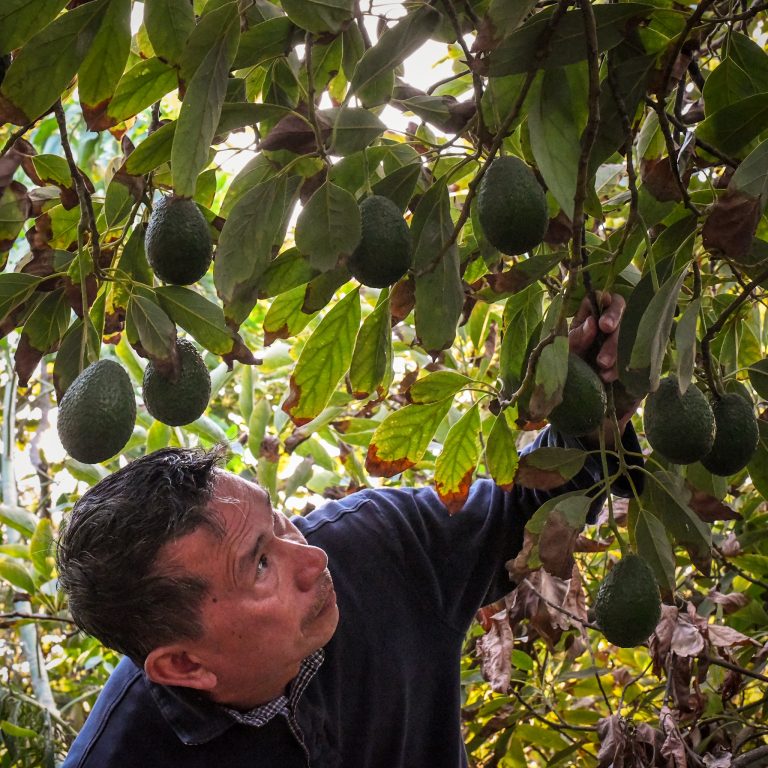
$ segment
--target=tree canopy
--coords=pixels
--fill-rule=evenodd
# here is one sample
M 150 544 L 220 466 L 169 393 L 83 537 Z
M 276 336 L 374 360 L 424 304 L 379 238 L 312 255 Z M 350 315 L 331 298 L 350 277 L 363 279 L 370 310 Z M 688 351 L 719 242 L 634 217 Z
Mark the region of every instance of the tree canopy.
M 229 445 L 228 468 L 258 480 L 283 509 L 297 514 L 366 486 L 433 483 L 449 514 L 459 514 L 474 477 L 551 491 L 576 475 L 590 455 L 616 469 L 600 487 L 552 499 L 527 524 L 525 546 L 509 567 L 517 588 L 504 602 L 481 611 L 463 662 L 465 734 L 476 766 L 758 766 L 768 761 L 766 695 L 768 644 L 768 508 L 768 326 L 765 299 L 768 282 L 768 4 L 755 0 L 608 2 L 584 0 L 415 0 L 401 3 L 349 0 L 5 0 L 0 9 L 0 328 L 3 448 L 0 517 L 0 587 L 4 686 L 0 692 L 0 766 L 55 766 L 81 725 L 117 656 L 73 630 L 51 557 L 57 528 L 80 492 L 126 461 L 165 445 Z M 645 466 L 627 473 L 638 458 L 612 440 L 621 414 L 673 377 L 678 396 L 696 389 L 715 409 L 736 394 L 755 423 L 757 447 L 733 473 L 710 459 L 677 465 L 647 441 L 642 407 L 633 422 L 643 442 Z M 517 457 L 563 399 L 569 370 L 568 325 L 585 299 L 599 313 L 603 293 L 619 293 L 628 303 L 619 338 L 619 381 L 606 387 L 607 416 L 598 447 L 547 448 Z M 61 399 L 89 364 L 113 359 L 129 375 L 138 410 L 131 437 L 116 455 L 90 465 L 62 453 L 54 427 Z M 663 599 L 661 620 L 646 644 L 620 650 L 605 639 L 591 610 L 606 573 L 629 552 L 649 563 Z M 213 262 L 201 279 L 182 285 L 159 278 L 145 233 L 166 199 L 191 201 L 212 241 Z M 174 380 L 180 373 L 179 340 L 195 343 L 211 376 L 211 397 L 204 415 L 175 427 L 154 419 L 143 401 L 142 382 L 148 363 Z M 524 195 L 492 182 L 491 165 L 500 157 L 522 160 L 546 211 L 540 238 L 511 255 L 481 213 L 483 199 L 515 199 L 518 224 Z M 379 279 L 391 230 L 381 225 L 383 208 L 408 244 L 407 270 Z M 584 527 L 592 496 L 621 476 L 631 487 L 629 502 L 609 498 L 595 526 Z M 440 51 L 447 72 L 425 86 L 407 79 L 424 47 Z M 361 258 L 377 261 L 373 280 L 359 267 Z

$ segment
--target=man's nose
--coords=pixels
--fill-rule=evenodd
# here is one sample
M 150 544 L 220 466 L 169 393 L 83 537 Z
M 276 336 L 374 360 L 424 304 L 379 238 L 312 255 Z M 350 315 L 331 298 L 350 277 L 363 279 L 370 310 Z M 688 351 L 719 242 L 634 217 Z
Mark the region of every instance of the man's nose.
M 293 560 L 295 567 L 294 574 L 297 586 L 304 591 L 308 591 L 316 587 L 318 578 L 327 567 L 328 558 L 324 550 L 307 544 L 291 542 Z

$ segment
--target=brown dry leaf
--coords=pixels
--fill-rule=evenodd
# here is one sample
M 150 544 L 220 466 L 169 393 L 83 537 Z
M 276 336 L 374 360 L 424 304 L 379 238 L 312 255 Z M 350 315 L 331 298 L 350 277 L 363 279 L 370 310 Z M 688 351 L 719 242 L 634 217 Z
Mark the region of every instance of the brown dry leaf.
M 739 541 L 737 537 L 734 533 L 728 533 L 722 544 L 720 546 L 721 553 L 726 557 L 736 557 L 742 553 L 742 549 Z
M 703 521 L 709 523 L 727 520 L 738 520 L 743 519 L 741 515 L 728 506 L 709 494 L 705 492 L 695 488 L 691 484 L 686 484 L 691 492 L 691 497 L 688 503 L 691 508 L 698 516 Z
M 597 723 L 597 731 L 600 744 L 598 755 L 598 768 L 624 768 L 628 742 L 625 721 L 620 715 L 616 714 L 600 719 Z
M 665 706 L 661 708 L 660 719 L 660 725 L 665 738 L 661 751 L 662 756 L 666 758 L 668 768 L 687 768 L 687 761 L 684 743 L 680 735 L 675 717 L 669 707 Z
M 539 634 L 551 648 L 558 642 L 562 634 L 562 630 L 557 626 L 553 624 L 550 612 L 540 596 L 541 592 L 542 571 L 540 569 L 521 581 L 517 588 L 505 598 L 509 614 L 510 623 L 513 627 L 525 619 L 529 620 L 532 634 Z
M 674 173 L 669 157 L 665 156 L 657 159 L 642 159 L 641 164 L 641 177 L 644 185 L 653 197 L 662 202 L 674 201 L 678 202 L 682 200 L 682 194 Z M 682 174 L 683 184 L 687 186 L 691 175 L 691 170 L 689 169 Z
M 297 154 L 308 154 L 317 150 L 315 132 L 308 121 L 293 113 L 282 118 L 262 141 L 259 149 L 272 151 L 279 150 L 288 150 Z M 331 133 L 331 127 L 326 118 L 317 115 L 318 124 L 323 142 L 326 143 Z
M 723 751 L 716 755 L 708 753 L 703 756 L 703 761 L 706 768 L 730 768 L 732 764 L 732 753 L 728 751 Z
M 692 604 L 688 602 L 686 613 L 679 612 L 676 625 L 673 633 L 670 647 L 673 652 L 680 656 L 687 657 L 697 656 L 704 648 L 704 641 L 703 632 L 707 624 L 706 619 L 697 616 L 695 608 Z
M 607 551 L 613 544 L 614 539 L 612 537 L 608 539 L 593 539 L 580 533 L 576 541 L 573 551 L 576 552 L 586 552 L 590 553 Z
M 654 672 L 658 677 L 666 667 L 666 661 L 670 651 L 673 634 L 677 624 L 678 614 L 678 608 L 674 606 L 663 604 L 661 618 L 656 627 L 650 641 L 650 649 L 652 655 Z
M 737 260 L 748 253 L 761 215 L 761 201 L 740 191 L 728 190 L 716 203 L 710 212 L 702 228 L 702 243 L 707 250 Z
M 723 607 L 724 613 L 728 614 L 736 611 L 746 606 L 751 600 L 745 594 L 736 592 L 727 594 L 724 594 L 714 590 L 710 590 L 708 596 L 714 603 Z
M 538 543 L 538 553 L 540 561 L 547 572 L 560 579 L 568 578 L 574 566 L 573 552 L 579 533 L 554 509 L 540 535 Z
M 404 320 L 408 316 L 415 306 L 415 282 L 411 274 L 398 281 L 391 290 L 390 297 L 391 322 L 393 326 Z
M 707 626 L 707 633 L 710 642 L 717 647 L 730 648 L 737 646 L 755 645 L 759 645 L 756 641 L 744 634 L 730 627 L 716 624 L 711 624 Z
M 484 678 L 491 686 L 492 690 L 498 693 L 508 693 L 511 671 L 511 653 L 514 643 L 514 637 L 510 624 L 507 610 L 504 609 L 490 617 L 490 629 L 477 642 L 477 652 L 480 659 L 482 673 Z

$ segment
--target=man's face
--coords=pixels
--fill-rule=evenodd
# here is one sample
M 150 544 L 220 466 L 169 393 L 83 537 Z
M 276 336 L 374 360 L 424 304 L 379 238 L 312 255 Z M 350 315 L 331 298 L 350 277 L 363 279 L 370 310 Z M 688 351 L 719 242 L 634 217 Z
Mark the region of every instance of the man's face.
M 339 616 L 325 552 L 308 544 L 300 532 L 283 515 L 272 510 L 267 494 L 259 487 L 234 475 L 218 472 L 210 507 L 221 517 L 225 536 L 219 537 L 204 527 L 166 546 L 161 553 L 160 562 L 205 578 L 210 587 L 200 610 L 204 632 L 201 639 L 186 643 L 189 653 L 216 675 L 216 686 L 209 691 L 215 700 L 244 709 L 263 703 L 280 694 L 297 673 L 302 659 L 328 642 L 336 629 Z

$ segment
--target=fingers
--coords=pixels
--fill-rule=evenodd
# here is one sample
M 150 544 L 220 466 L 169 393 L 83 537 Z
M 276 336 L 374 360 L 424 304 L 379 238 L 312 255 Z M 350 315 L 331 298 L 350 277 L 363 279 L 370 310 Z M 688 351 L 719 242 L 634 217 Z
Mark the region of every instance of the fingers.
M 595 319 L 591 301 L 588 296 L 584 298 L 574 318 L 569 336 L 569 347 L 576 355 L 585 356 L 593 345 L 599 329 L 604 338 L 595 360 L 599 375 L 606 382 L 616 381 L 618 377 L 617 367 L 618 331 L 626 305 L 625 301 L 621 295 L 602 292 L 597 292 L 595 296 L 602 311 L 599 318 Z

